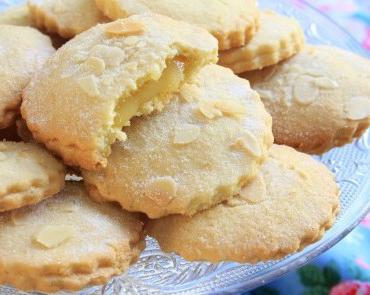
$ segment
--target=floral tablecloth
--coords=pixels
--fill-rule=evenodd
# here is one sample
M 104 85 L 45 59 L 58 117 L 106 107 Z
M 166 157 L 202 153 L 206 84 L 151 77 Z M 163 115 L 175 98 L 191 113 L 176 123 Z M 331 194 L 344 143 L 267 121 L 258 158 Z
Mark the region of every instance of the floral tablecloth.
M 270 284 L 252 291 L 244 294 L 253 295 L 328 295 L 370 295 L 370 213 L 357 228 L 338 244 L 315 260 L 311 264 L 307 265 L 295 272 L 290 273 L 278 280 Z M 370 54 L 370 0 L 308 0 L 310 4 L 333 19 L 336 23 L 347 29 Z

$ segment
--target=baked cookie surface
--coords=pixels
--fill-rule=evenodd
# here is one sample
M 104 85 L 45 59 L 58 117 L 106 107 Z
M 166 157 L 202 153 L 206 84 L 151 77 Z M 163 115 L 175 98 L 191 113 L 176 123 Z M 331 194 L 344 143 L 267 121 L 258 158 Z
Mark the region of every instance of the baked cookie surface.
M 36 203 L 57 193 L 64 187 L 65 172 L 64 165 L 56 159 L 45 150 L 36 144 L 17 142 L 8 142 L 4 141 L 0 143 L 0 212 L 9 210 Z
M 1 66 L 0 73 L 0 129 L 8 127 L 14 123 L 16 115 L 19 113 L 19 109 L 21 102 L 21 95 L 22 91 L 25 87 L 34 73 L 41 68 L 46 61 L 55 51 L 51 44 L 50 38 L 42 34 L 35 29 L 29 27 L 25 27 L 10 25 L 0 25 L 0 62 Z
M 32 23 L 30 18 L 30 14 L 28 8 L 26 4 L 22 4 L 24 5 L 20 5 L 12 7 L 11 7 L 0 12 L 0 24 L 14 25 L 21 26 L 32 26 Z
M 223 50 L 244 45 L 248 41 L 252 38 L 256 31 L 259 23 L 259 13 L 256 0 L 231 0 L 227 1 L 217 0 L 208 0 L 202 1 L 192 0 L 188 1 L 178 0 L 161 0 L 157 1 L 149 0 L 96 0 L 97 7 L 106 15 L 112 19 L 124 18 L 133 14 L 152 13 L 156 13 L 168 16 L 175 19 L 198 25 L 204 28 L 214 35 L 219 40 L 219 48 Z
M 189 215 L 218 203 L 238 192 L 241 186 L 257 174 L 260 165 L 266 157 L 273 140 L 271 130 L 271 119 L 265 110 L 256 92 L 249 87 L 249 83 L 233 74 L 231 70 L 215 65 L 210 65 L 203 68 L 193 80 L 181 88 L 180 92 L 162 112 L 135 119 L 130 126 L 124 130 L 128 136 L 128 141 L 114 143 L 107 167 L 98 171 L 82 171 L 89 193 L 98 201 L 118 201 L 126 210 L 143 212 L 154 218 L 176 213 Z
M 109 21 L 97 8 L 94 0 L 28 0 L 28 4 L 32 20 L 38 28 L 47 30 L 46 31 L 59 34 L 62 38 L 72 38 L 76 35 L 100 23 L 104 23 Z
M 68 183 L 63 191 L 57 195 L 36 205 L 0 214 L 0 249 L 2 254 L 0 258 L 0 283 L 12 285 L 18 289 L 27 290 L 36 290 L 44 292 L 55 292 L 61 290 L 77 290 L 92 284 L 104 284 L 113 276 L 120 274 L 136 261 L 144 247 L 143 224 L 137 216 L 123 211 L 119 207 L 109 204 L 99 205 L 88 198 L 82 184 L 77 184 Z
M 290 147 L 274 145 L 271 149 L 269 158 L 262 166 L 260 174 L 248 185 L 243 188 L 238 196 L 207 210 L 198 213 L 191 217 L 174 215 L 155 220 L 149 220 L 147 227 L 148 233 L 159 241 L 162 250 L 169 252 L 175 252 L 189 260 L 205 260 L 213 262 L 232 261 L 254 263 L 267 260 L 280 258 L 290 253 L 297 251 L 321 238 L 322 234 L 333 224 L 339 205 L 338 188 L 332 175 L 326 167 L 305 154 L 297 152 Z
M 60 155 L 68 164 L 80 166 L 87 169 L 95 169 L 106 165 L 106 158 L 110 152 L 110 146 L 117 138 L 124 140 L 126 136 L 121 130 L 123 126 L 129 125 L 132 117 L 150 113 L 155 110 L 160 110 L 168 100 L 171 93 L 178 90 L 179 86 L 204 65 L 217 61 L 217 40 L 201 28 L 158 15 L 139 15 L 106 24 L 102 24 L 80 34 L 59 49 L 30 83 L 23 94 L 22 114 L 35 138 Z
M 243 74 L 244 77 L 250 81 L 253 88 L 258 91 L 267 109 L 273 117 L 273 131 L 276 143 L 288 145 L 306 153 L 322 153 L 333 147 L 343 145 L 350 142 L 355 138 L 360 136 L 370 124 L 370 61 L 340 49 L 326 46 L 313 46 L 307 45 L 303 51 L 290 59 L 277 65 L 258 71 Z
M 220 51 L 219 56 L 219 64 L 232 69 L 236 73 L 240 73 L 263 68 L 267 66 L 275 64 L 294 55 L 302 49 L 304 45 L 304 34 L 299 24 L 295 19 L 275 13 L 271 11 L 265 11 L 261 13 L 261 24 L 259 29 L 250 41 L 245 46 L 224 51 Z

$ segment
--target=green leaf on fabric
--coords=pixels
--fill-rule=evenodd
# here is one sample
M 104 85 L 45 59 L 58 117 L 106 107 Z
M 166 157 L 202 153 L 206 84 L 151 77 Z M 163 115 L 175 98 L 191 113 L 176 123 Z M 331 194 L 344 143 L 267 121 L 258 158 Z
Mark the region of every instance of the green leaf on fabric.
M 338 284 L 341 280 L 341 276 L 337 265 L 333 262 L 332 262 L 328 264 L 323 268 L 323 272 L 325 280 L 325 285 L 329 287 L 329 288 L 334 286 Z
M 330 291 L 329 288 L 321 286 L 316 286 L 311 288 L 310 288 L 306 290 L 303 294 L 304 295 L 328 295 Z
M 298 271 L 301 283 L 305 286 L 310 287 L 321 286 L 325 286 L 325 278 L 322 270 L 318 267 L 314 265 L 307 265 L 303 267 Z

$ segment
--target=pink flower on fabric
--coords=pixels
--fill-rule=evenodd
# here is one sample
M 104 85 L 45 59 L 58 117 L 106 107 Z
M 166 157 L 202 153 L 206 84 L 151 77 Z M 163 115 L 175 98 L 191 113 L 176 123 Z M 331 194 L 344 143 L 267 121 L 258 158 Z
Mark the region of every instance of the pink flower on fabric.
M 343 282 L 336 286 L 330 291 L 330 295 L 370 295 L 370 283 L 361 282 L 355 281 L 349 281 L 347 282 Z
M 370 228 L 370 212 L 361 223 L 361 225 L 366 227 L 369 228 Z M 370 48 L 370 30 L 369 32 L 369 50 Z

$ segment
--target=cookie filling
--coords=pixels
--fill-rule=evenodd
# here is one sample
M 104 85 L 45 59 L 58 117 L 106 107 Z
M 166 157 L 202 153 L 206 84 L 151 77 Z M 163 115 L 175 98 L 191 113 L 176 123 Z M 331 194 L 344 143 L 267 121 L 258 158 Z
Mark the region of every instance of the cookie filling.
M 134 94 L 126 98 L 121 98 L 115 110 L 115 117 L 111 135 L 109 139 L 111 143 L 117 138 L 121 140 L 125 140 L 125 134 L 121 131 L 122 127 L 130 125 L 130 119 L 135 116 L 139 116 L 143 114 L 148 114 L 157 109 L 161 108 L 168 98 L 168 94 L 172 93 L 178 89 L 185 78 L 185 64 L 179 57 L 168 62 L 166 67 L 158 81 L 148 81 Z

